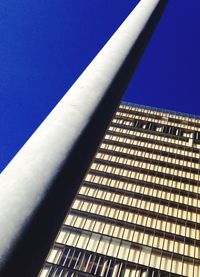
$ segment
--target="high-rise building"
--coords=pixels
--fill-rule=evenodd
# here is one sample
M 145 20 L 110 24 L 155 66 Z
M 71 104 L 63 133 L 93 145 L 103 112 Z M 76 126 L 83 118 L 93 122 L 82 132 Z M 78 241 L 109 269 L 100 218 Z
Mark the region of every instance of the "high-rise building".
M 149 277 L 172 277 L 179 276 L 196 277 L 200 276 L 200 187 L 199 183 L 200 157 L 200 117 L 127 103 L 122 103 L 118 108 L 108 128 L 89 169 L 52 247 L 48 255 L 39 277 L 58 276 Z

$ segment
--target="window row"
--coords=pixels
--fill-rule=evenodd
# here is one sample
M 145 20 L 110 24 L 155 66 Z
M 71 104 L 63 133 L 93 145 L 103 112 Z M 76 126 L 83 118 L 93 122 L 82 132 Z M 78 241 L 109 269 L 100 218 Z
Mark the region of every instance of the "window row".
M 172 175 L 172 179 L 167 179 L 162 177 L 158 177 L 154 175 L 149 175 L 147 171 L 147 173 L 143 173 L 138 171 L 123 169 L 115 166 L 111 166 L 106 164 L 97 163 L 93 162 L 91 166 L 91 170 L 97 170 L 97 171 L 106 173 L 110 174 L 127 178 L 135 179 L 143 181 L 157 184 L 161 185 L 165 185 L 171 187 L 181 190 L 188 191 L 195 193 L 200 193 L 200 187 L 198 184 L 196 185 L 188 183 L 184 183 L 179 181 L 174 180 Z
M 69 221 L 73 224 L 68 224 L 74 227 L 79 228 L 86 231 L 96 232 L 99 234 L 110 236 L 118 239 L 125 240 L 138 244 L 151 247 L 158 248 L 162 250 L 167 251 L 181 255 L 190 256 L 188 257 L 200 259 L 200 251 L 199 247 L 195 245 L 195 241 L 190 244 L 178 241 L 175 240 L 175 236 L 170 240 L 163 232 L 162 237 L 160 234 L 159 236 L 154 233 L 148 233 L 148 229 L 138 230 L 135 228 L 130 228 L 124 227 L 114 224 L 88 218 L 81 216 L 73 215 L 69 215 L 73 218 L 69 218 Z M 59 234 L 56 241 L 63 244 L 66 244 L 68 240 L 70 234 L 70 230 L 62 229 Z M 65 220 L 68 221 L 68 219 Z
M 158 154 L 151 152 L 146 151 L 141 149 L 134 149 L 122 146 L 118 146 L 113 144 L 106 143 L 102 143 L 100 146 L 101 149 L 109 150 L 120 154 L 121 153 L 129 155 L 133 155 L 136 157 L 143 157 L 147 159 L 151 159 L 159 162 L 160 161 L 176 165 L 188 167 L 200 170 L 200 165 L 199 163 L 195 163 L 187 160 L 174 158 L 168 156 L 163 154 L 163 153 Z
M 75 231 L 71 233 L 67 242 L 67 246 L 75 247 L 100 254 L 109 256 L 126 261 L 136 263 L 140 265 L 150 266 L 159 269 L 169 271 L 173 273 L 181 274 L 184 266 L 193 270 L 193 264 L 186 262 L 183 258 L 180 260 L 177 259 L 176 255 L 172 254 L 168 256 L 163 252 L 156 252 L 153 248 L 145 246 L 140 246 L 138 247 L 129 242 L 122 241 L 114 238 L 110 238 L 106 236 L 100 236 L 96 234 L 91 234 L 88 232 L 83 232 L 79 233 Z M 59 259 L 58 254 L 52 261 L 51 253 L 47 259 L 48 262 L 54 262 L 59 263 Z M 196 266 L 198 270 L 200 266 Z
M 171 111 L 166 111 L 159 109 L 148 107 L 136 106 L 131 106 L 124 104 L 126 105 L 120 105 L 120 107 L 118 108 L 123 109 L 129 111 L 141 112 L 141 113 L 153 115 L 157 115 L 167 119 L 167 118 L 178 119 L 185 121 L 192 122 L 197 123 L 195 122 L 200 122 L 200 119 L 198 118 L 194 115 L 194 117 L 191 117 L 191 115 L 184 114 Z
M 126 145 L 127 144 L 133 145 L 135 146 L 139 146 L 147 148 L 152 149 L 163 151 L 175 154 L 186 156 L 193 158 L 200 158 L 200 157 L 199 153 L 194 152 L 180 149 L 173 147 L 162 145 L 156 144 L 156 140 L 155 142 L 146 142 L 138 139 L 136 141 L 136 138 L 128 138 L 117 135 L 113 135 L 107 134 L 105 135 L 105 139 L 122 143 Z
M 119 156 L 121 155 L 114 155 L 102 153 L 98 152 L 96 155 L 96 158 L 107 161 L 110 161 L 116 163 L 121 164 L 125 166 L 131 166 L 141 168 L 150 171 L 154 171 L 165 174 L 169 174 L 171 175 L 189 179 L 193 180 L 198 181 L 200 180 L 200 175 L 191 172 L 187 172 L 182 170 L 181 171 L 177 169 L 168 167 L 166 166 L 161 166 L 160 167 L 159 162 L 156 164 L 152 164 L 151 162 L 141 161 L 135 157 L 131 159 L 124 157 Z
M 179 146 L 190 146 L 187 141 L 177 139 L 177 138 L 168 137 L 163 134 L 164 135 L 157 133 L 159 134 L 152 133 L 142 132 L 142 130 L 139 131 L 135 129 L 132 129 L 131 122 L 126 122 L 123 120 L 115 120 L 113 123 L 114 126 L 110 125 L 108 130 L 111 131 L 135 136 L 139 137 L 146 138 L 153 140 L 156 142 L 157 141 L 173 144 Z M 120 127 L 114 125 L 115 123 L 118 124 L 122 124 L 122 126 Z M 127 127 L 125 128 L 123 127 L 124 125 L 129 127 L 128 129 Z
M 131 128 L 139 128 L 145 130 L 156 132 L 158 132 L 164 135 L 166 135 L 164 134 L 176 136 L 177 139 L 183 138 L 186 135 L 185 130 L 180 128 L 180 127 L 187 128 L 187 126 L 183 125 L 177 126 L 177 124 L 171 123 L 169 124 L 171 125 L 164 124 L 167 122 L 160 120 L 159 121 L 159 125 L 157 120 L 151 118 L 151 122 L 147 121 L 146 122 L 146 117 L 138 117 L 136 115 L 134 120 L 130 120 L 126 118 L 118 117 L 114 118 L 112 121 L 113 123 L 125 125 L 129 126 Z
M 195 222 L 199 222 L 200 218 L 200 213 L 189 211 L 186 205 L 185 210 L 184 210 L 180 208 L 170 207 L 170 203 L 168 202 L 167 201 L 165 205 L 158 202 L 155 202 L 155 199 L 151 198 L 150 200 L 142 199 L 143 197 L 139 199 L 135 198 L 131 196 L 121 195 L 123 194 L 111 192 L 99 189 L 91 188 L 87 188 L 87 186 L 85 190 L 83 185 L 79 193 L 80 194 L 98 199 L 115 203 L 120 204 L 121 207 L 125 206 L 137 208 L 146 210 L 161 214 L 166 214 L 169 216 L 177 217 L 182 219 L 191 221 Z
M 157 122 L 159 127 L 160 124 L 166 124 L 165 126 L 168 127 L 174 127 L 179 130 L 181 131 L 180 127 L 181 128 L 186 129 L 194 131 L 198 131 L 200 128 L 195 126 L 196 125 L 190 126 L 192 125 L 188 125 L 188 121 L 186 124 L 178 123 L 174 122 L 170 120 L 170 125 L 172 126 L 167 125 L 166 123 L 168 123 L 168 117 L 161 117 L 160 119 L 156 119 L 152 117 L 150 117 L 151 122 L 147 121 L 146 123 L 154 123 L 155 126 Z M 118 111 L 117 113 L 116 111 L 116 116 L 127 118 L 143 121 L 146 121 L 147 119 L 147 117 L 142 115 L 130 114 Z M 175 135 L 179 135 L 179 134 L 175 134 Z M 181 135 L 181 132 L 180 134 Z
M 53 260 L 54 256 L 60 256 L 59 264 L 62 264 L 64 268 L 59 267 L 52 264 L 46 263 L 40 273 L 39 277 L 62 276 L 68 277 L 83 276 L 79 273 L 72 273 L 79 269 L 79 272 L 83 272 L 88 273 L 93 276 L 120 277 L 147 277 L 147 275 L 153 277 L 153 276 L 166 277 L 177 277 L 170 273 L 170 268 L 168 271 L 169 273 L 154 269 L 151 269 L 147 267 L 141 267 L 137 265 L 130 265 L 120 261 L 116 259 L 109 258 L 99 254 L 94 253 L 90 253 L 79 249 L 75 249 L 67 247 L 62 250 L 55 246 L 52 250 L 49 256 L 49 259 Z M 65 266 L 71 269 L 71 273 Z M 184 267 L 187 263 L 183 263 L 182 266 Z M 64 264 L 61 262 L 65 260 Z
M 200 198 L 196 197 L 197 198 L 193 198 L 188 196 L 182 195 L 179 193 L 175 193 L 154 188 L 155 187 L 149 187 L 144 184 L 124 182 L 110 178 L 102 177 L 97 175 L 87 174 L 87 175 L 84 180 L 91 182 L 100 186 L 104 186 L 109 187 L 120 189 L 128 192 L 139 193 L 148 196 L 156 197 L 160 199 L 174 201 L 172 202 L 180 203 L 191 206 L 196 207 L 200 207 Z M 82 186 L 81 189 L 81 194 L 85 194 L 86 187 Z
M 115 259 L 113 259 L 97 254 L 85 252 L 83 250 L 77 249 L 71 249 L 67 246 L 61 253 L 61 249 L 55 247 L 51 253 L 52 253 L 49 259 L 53 260 L 56 251 L 60 254 L 56 255 L 61 257 L 59 261 L 56 261 L 64 267 L 68 267 L 72 270 L 77 270 L 81 272 L 89 273 L 93 276 L 121 277 L 124 276 L 125 263 L 120 262 Z M 73 277 L 78 276 L 80 275 L 74 275 L 75 276 Z
M 151 228 L 165 232 L 167 232 L 199 240 L 200 234 L 200 230 L 196 228 L 188 227 L 184 224 L 180 225 L 178 222 L 170 220 L 167 215 L 164 219 L 158 219 L 158 213 L 152 214 L 149 213 L 143 214 L 139 211 L 121 210 L 120 208 L 112 207 L 102 204 L 97 204 L 93 202 L 86 201 L 80 200 L 76 200 L 72 207 L 73 209 L 106 217 L 118 221 L 122 221 L 123 225 L 126 222 L 131 224 L 138 225 L 149 228 Z M 64 224 L 70 224 L 66 220 Z

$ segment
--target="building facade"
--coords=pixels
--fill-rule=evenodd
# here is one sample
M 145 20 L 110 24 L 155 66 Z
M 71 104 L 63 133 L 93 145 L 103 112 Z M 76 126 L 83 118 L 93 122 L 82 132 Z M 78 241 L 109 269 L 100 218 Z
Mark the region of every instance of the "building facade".
M 111 122 L 68 214 L 47 257 L 39 277 L 58 276 L 147 277 L 170 277 L 181 276 L 196 277 L 200 276 L 200 187 L 199 183 L 200 157 L 200 118 L 184 114 L 122 102 Z

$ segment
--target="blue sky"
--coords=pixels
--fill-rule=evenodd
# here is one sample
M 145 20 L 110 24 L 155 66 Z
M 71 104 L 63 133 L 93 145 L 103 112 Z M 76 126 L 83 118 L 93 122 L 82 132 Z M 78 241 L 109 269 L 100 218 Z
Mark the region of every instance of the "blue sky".
M 1 0 L 0 7 L 0 32 L 1 36 L 0 51 L 0 109 L 1 113 L 0 122 L 1 135 L 0 140 L 0 170 L 2 170 L 73 83 L 125 18 L 139 1 L 133 0 L 51 0 L 47 1 L 41 0 Z M 142 104 L 196 114 L 200 114 L 199 97 L 200 34 L 200 18 L 199 20 L 200 0 L 169 0 L 169 4 L 142 60 L 125 96 L 124 100 Z

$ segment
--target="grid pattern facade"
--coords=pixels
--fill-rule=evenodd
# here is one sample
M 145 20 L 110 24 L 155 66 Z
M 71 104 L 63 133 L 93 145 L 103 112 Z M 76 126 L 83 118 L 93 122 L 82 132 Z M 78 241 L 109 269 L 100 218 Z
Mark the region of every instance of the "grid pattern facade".
M 126 103 L 121 103 L 110 124 L 85 178 L 66 218 L 48 255 L 39 277 L 56 276 L 148 277 L 172 277 L 179 276 L 196 277 L 200 276 L 200 188 L 199 184 L 200 156 L 200 118 L 183 114 Z

